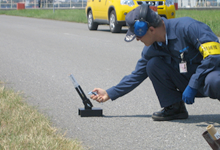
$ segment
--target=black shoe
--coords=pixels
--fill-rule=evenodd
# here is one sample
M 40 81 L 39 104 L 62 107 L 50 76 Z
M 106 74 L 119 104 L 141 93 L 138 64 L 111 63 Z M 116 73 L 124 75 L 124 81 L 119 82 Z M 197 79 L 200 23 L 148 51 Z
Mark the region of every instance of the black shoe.
M 183 101 L 176 103 L 170 106 L 164 108 L 160 111 L 156 112 L 153 113 L 152 117 L 154 121 L 167 121 L 177 119 L 187 119 L 188 117 L 188 113 L 186 109 L 185 105 Z

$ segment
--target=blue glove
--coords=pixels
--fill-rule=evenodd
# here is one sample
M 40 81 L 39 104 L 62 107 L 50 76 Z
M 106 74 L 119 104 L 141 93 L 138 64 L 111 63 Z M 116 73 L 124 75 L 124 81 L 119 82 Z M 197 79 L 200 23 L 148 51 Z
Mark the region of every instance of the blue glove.
M 189 104 L 193 104 L 194 102 L 195 97 L 197 93 L 197 90 L 192 88 L 189 86 L 187 86 L 182 95 L 182 99 L 185 103 Z

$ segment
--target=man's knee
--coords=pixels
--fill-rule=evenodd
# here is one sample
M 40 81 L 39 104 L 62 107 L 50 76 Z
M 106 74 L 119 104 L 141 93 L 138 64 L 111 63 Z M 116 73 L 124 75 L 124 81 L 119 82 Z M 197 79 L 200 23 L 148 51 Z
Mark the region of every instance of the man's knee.
M 206 76 L 204 90 L 205 90 L 205 94 L 211 98 L 218 99 L 220 100 L 220 93 L 218 92 L 220 85 L 220 71 L 214 71 L 210 73 Z
M 205 85 L 208 85 L 217 90 L 220 86 L 220 71 L 214 71 L 210 73 L 209 73 L 206 78 L 205 81 Z

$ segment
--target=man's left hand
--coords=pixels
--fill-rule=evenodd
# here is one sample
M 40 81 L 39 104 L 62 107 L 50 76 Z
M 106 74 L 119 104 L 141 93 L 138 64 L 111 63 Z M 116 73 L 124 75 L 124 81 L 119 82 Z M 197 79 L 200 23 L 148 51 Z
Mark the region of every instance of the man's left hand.
M 188 104 L 193 104 L 194 102 L 195 97 L 197 92 L 197 90 L 192 88 L 189 86 L 187 86 L 183 93 L 182 98 L 183 101 Z

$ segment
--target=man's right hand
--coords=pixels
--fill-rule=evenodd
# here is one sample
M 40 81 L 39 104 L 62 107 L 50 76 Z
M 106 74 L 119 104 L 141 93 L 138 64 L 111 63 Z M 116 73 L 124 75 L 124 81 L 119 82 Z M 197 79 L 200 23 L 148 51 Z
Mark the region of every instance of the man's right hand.
M 96 92 L 98 94 L 96 95 L 91 95 L 90 98 L 94 100 L 95 100 L 100 103 L 101 102 L 105 102 L 110 99 L 107 93 L 104 89 L 99 88 L 95 88 L 92 92 Z

